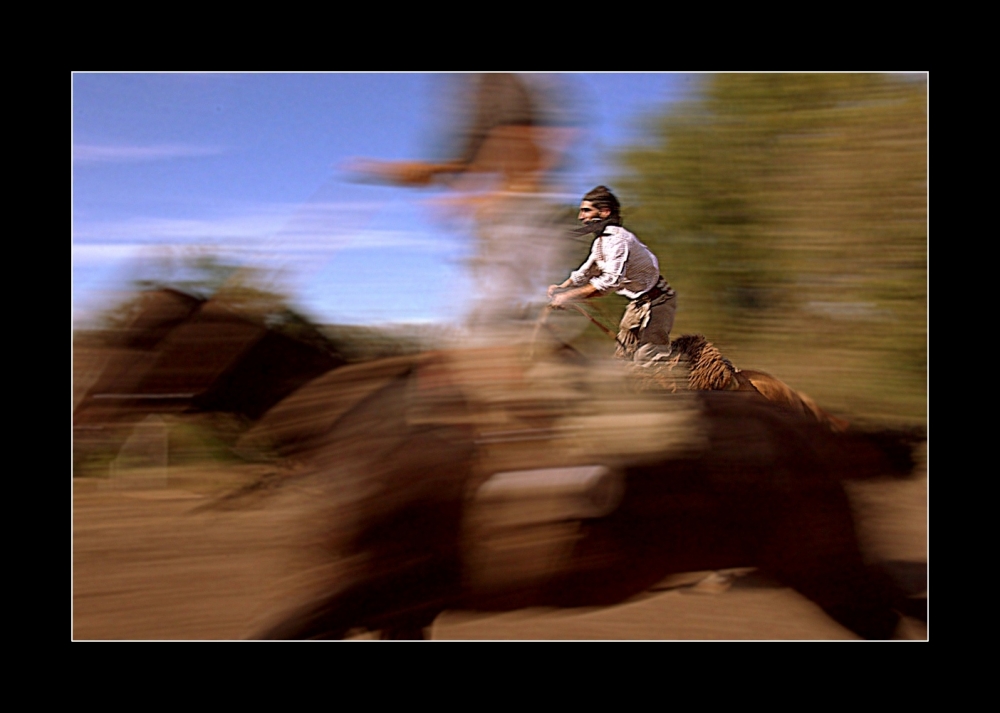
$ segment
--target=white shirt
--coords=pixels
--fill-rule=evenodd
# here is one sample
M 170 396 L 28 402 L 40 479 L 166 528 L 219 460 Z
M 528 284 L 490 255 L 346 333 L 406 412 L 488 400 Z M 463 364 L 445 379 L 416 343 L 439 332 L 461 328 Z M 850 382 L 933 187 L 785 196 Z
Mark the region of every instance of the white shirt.
M 579 287 L 589 281 L 602 295 L 612 290 L 630 299 L 635 299 L 658 283 L 660 272 L 657 258 L 635 235 L 619 226 L 607 226 L 604 235 L 595 238 L 589 258 L 579 269 L 571 273 L 570 280 L 573 285 Z

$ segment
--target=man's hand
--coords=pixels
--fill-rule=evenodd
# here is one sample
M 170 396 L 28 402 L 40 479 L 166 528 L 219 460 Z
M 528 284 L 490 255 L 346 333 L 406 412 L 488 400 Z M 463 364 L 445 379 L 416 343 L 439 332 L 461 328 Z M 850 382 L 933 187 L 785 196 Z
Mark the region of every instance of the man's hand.
M 555 293 L 561 286 L 549 286 L 550 306 L 554 308 L 561 308 L 569 302 L 585 300 L 598 294 L 598 290 L 590 284 L 587 284 L 577 288 Z
M 563 305 L 570 301 L 567 293 L 561 293 L 554 296 L 555 297 L 551 297 L 550 306 L 555 309 L 561 309 Z

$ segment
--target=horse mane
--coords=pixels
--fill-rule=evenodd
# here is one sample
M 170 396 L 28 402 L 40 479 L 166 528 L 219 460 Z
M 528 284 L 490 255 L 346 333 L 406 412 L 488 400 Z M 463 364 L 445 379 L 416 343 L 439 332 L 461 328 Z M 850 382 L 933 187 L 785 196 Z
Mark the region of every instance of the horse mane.
M 688 385 L 691 390 L 749 390 L 739 377 L 740 371 L 710 342 L 702 335 L 698 334 L 683 335 L 671 342 L 672 352 L 679 359 L 683 359 L 689 368 Z

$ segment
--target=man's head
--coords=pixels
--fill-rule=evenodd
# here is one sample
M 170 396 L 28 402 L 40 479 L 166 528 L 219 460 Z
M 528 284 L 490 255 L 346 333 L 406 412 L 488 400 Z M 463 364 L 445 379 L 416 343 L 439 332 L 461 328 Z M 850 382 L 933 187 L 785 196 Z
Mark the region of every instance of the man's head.
M 582 223 L 587 224 L 605 220 L 610 224 L 621 225 L 620 208 L 620 203 L 607 187 L 602 185 L 594 188 L 583 197 L 578 218 Z

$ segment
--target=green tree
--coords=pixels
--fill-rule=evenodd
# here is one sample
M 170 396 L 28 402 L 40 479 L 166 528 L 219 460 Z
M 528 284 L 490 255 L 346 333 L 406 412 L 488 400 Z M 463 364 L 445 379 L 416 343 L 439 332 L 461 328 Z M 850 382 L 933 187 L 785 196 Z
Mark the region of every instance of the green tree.
M 870 74 L 718 74 L 704 77 L 697 97 L 648 122 L 653 142 L 621 156 L 623 174 L 618 184 L 629 224 L 659 255 L 666 275 L 680 292 L 676 333 L 701 332 L 729 353 L 734 362 L 767 369 L 843 409 L 870 416 L 923 417 L 926 399 L 927 363 L 927 113 L 925 77 Z

